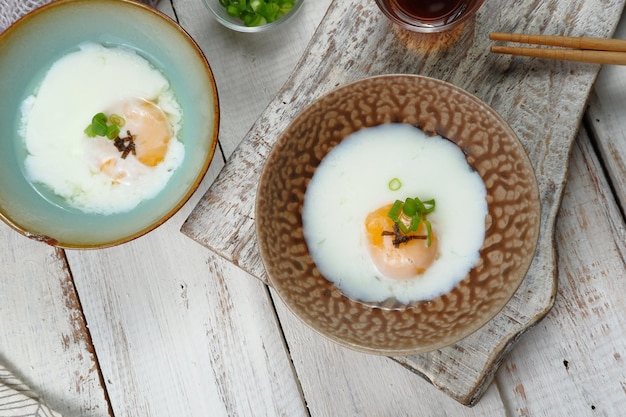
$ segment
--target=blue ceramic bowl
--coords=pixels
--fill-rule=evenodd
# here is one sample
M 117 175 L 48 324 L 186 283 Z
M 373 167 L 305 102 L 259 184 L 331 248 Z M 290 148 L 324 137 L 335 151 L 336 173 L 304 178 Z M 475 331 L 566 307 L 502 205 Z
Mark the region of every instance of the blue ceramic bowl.
M 25 16 L 0 35 L 0 95 L 2 102 L 0 109 L 0 218 L 11 227 L 26 236 L 53 245 L 66 248 L 98 248 L 116 245 L 132 240 L 156 228 L 169 218 L 189 199 L 205 175 L 216 149 L 219 120 L 219 109 L 216 85 L 211 69 L 200 49 L 187 33 L 165 15 L 145 5 L 125 0 L 60 0 L 38 9 Z M 149 61 L 165 75 L 178 99 L 183 111 L 182 126 L 178 136 L 185 148 L 185 159 L 162 191 L 154 198 L 143 202 L 132 211 L 111 215 L 87 214 L 69 206 L 60 198 L 27 181 L 24 165 L 25 151 L 22 139 L 18 133 L 20 121 L 20 105 L 33 91 L 53 62 L 86 41 L 96 42 L 109 46 L 121 45 L 132 48 Z

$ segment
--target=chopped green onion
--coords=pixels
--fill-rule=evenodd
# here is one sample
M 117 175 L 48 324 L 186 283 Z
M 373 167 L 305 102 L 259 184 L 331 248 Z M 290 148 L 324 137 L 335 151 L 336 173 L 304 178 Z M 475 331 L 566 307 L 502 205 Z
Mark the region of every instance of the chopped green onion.
M 92 120 L 92 124 L 94 122 L 99 122 L 106 123 L 107 121 L 107 117 L 104 113 L 100 112 L 93 116 Z
M 290 11 L 294 6 L 294 1 L 290 1 L 286 0 L 288 1 L 284 1 L 280 4 L 279 5 L 280 9 L 280 13 L 284 14 L 283 15 Z
M 116 114 L 112 114 L 108 117 L 103 113 L 98 113 L 92 117 L 91 124 L 87 126 L 84 132 L 87 136 L 92 137 L 100 136 L 109 138 L 109 139 L 113 140 L 120 134 L 120 128 L 125 125 L 125 119 L 121 116 Z
M 117 114 L 113 113 L 108 118 L 109 123 L 112 123 L 110 124 L 115 125 L 121 128 L 122 127 L 125 125 L 125 119 L 121 116 Z
M 225 8 L 227 14 L 242 21 L 245 25 L 250 27 L 255 26 L 261 26 L 276 21 L 292 10 L 295 5 L 295 0 L 289 0 L 219 0 L 220 5 Z
M 265 18 L 259 14 L 249 14 L 245 16 L 243 20 L 245 25 L 251 27 L 261 26 L 265 24 L 267 24 L 267 22 Z
M 107 128 L 106 137 L 109 139 L 114 140 L 120 133 L 120 129 L 118 126 L 114 125 L 109 125 Z
M 423 202 L 424 208 L 424 214 L 427 214 L 425 215 L 432 213 L 435 209 L 435 201 L 436 200 L 432 199 Z
M 269 3 L 265 4 L 264 12 L 265 18 L 268 23 L 270 23 L 278 19 L 279 18 L 280 6 L 277 5 L 279 4 L 273 3 Z
M 418 209 L 419 207 L 416 200 L 411 198 L 407 198 L 404 203 L 403 208 L 403 212 L 406 216 L 410 217 L 414 217 L 418 213 Z
M 432 227 L 430 222 L 425 218 L 423 220 L 426 228 L 427 230 L 427 245 L 429 248 L 432 243 Z
M 418 228 L 420 223 L 421 223 L 421 219 L 420 216 L 416 216 L 411 218 L 411 222 L 409 228 L 408 227 L 408 232 L 413 232 L 417 231 Z
M 396 200 L 389 212 L 387 216 L 393 221 L 396 223 L 401 223 L 399 218 L 401 210 L 402 210 L 403 202 L 399 200 Z
M 424 205 L 421 200 L 417 197 L 415 197 L 414 201 L 416 205 L 416 212 L 422 215 L 426 213 L 426 209 Z
M 401 200 L 396 200 L 387 214 L 387 215 L 398 227 L 404 234 L 406 234 L 417 231 L 421 222 L 424 222 L 427 233 L 427 245 L 430 246 L 432 242 L 432 226 L 426 216 L 434 211 L 435 207 L 435 200 L 433 199 L 422 202 L 418 197 L 412 198 L 408 197 L 403 203 Z M 406 225 L 407 221 L 409 225 Z
M 410 233 L 410 229 L 403 223 L 405 222 L 399 221 L 401 222 L 396 222 L 396 223 L 401 231 L 402 231 L 402 233 L 406 234 Z
M 226 7 L 226 10 L 229 15 L 236 18 L 239 17 L 239 10 L 237 6 L 230 5 Z
M 96 136 L 105 136 L 107 132 L 107 127 L 106 122 L 102 122 L 102 121 L 98 119 L 94 119 L 92 122 L 91 127 L 92 125 L 92 131 L 95 135 Z
M 389 181 L 388 186 L 391 191 L 398 191 L 402 186 L 402 182 L 397 178 L 393 178 L 393 179 Z

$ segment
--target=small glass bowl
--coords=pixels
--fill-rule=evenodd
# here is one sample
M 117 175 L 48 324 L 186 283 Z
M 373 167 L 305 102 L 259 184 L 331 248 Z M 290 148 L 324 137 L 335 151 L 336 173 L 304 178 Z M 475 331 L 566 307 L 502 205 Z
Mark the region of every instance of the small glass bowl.
M 276 21 L 260 26 L 251 27 L 247 26 L 239 19 L 231 16 L 227 13 L 225 7 L 221 5 L 219 0 L 204 0 L 205 5 L 209 8 L 217 20 L 219 22 L 226 27 L 235 31 L 251 33 L 263 32 L 276 27 L 282 24 L 293 17 L 300 8 L 304 2 L 304 0 L 295 0 L 293 8 L 285 15 Z
M 378 7 L 390 20 L 401 27 L 414 32 L 431 33 L 447 31 L 459 25 L 475 15 L 477 11 L 483 4 L 485 0 L 469 0 L 461 1 L 459 6 L 452 12 L 440 18 L 434 19 L 422 19 L 411 16 L 402 10 L 398 5 L 397 0 L 375 0 Z

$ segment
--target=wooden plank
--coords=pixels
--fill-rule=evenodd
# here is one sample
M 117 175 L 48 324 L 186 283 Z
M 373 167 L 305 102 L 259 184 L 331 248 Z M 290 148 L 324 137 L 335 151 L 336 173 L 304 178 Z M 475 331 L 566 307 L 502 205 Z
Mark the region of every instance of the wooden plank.
M 607 68 L 603 70 L 606 76 L 599 79 L 595 89 L 589 100 L 590 108 L 586 115 L 586 122 L 594 138 L 597 138 L 596 144 L 606 168 L 610 176 L 610 180 L 623 212 L 626 205 L 626 133 L 624 126 L 623 115 L 610 110 L 623 106 L 622 91 L 626 91 L 626 73 L 622 72 L 618 77 L 617 68 Z
M 45 403 L 54 410 L 65 415 L 93 417 L 107 415 L 109 410 L 106 394 L 102 384 L 94 350 L 63 251 L 23 237 L 2 223 L 0 227 L 0 241 L 2 245 L 0 252 L 0 324 L 0 362 L 16 377 L 28 386 Z
M 626 406 L 626 373 L 623 361 L 626 350 L 623 334 L 625 310 L 620 294 L 624 292 L 625 280 L 626 231 L 620 206 L 624 207 L 626 187 L 624 182 L 626 151 L 623 133 L 625 124 L 620 111 L 626 103 L 621 86 L 626 86 L 626 72 L 623 67 L 605 66 L 600 73 L 590 98 L 585 119 L 599 153 L 591 142 L 586 130 L 581 130 L 570 163 L 570 171 L 557 226 L 557 247 L 559 254 L 559 290 L 554 308 L 543 322 L 531 332 L 505 362 L 497 377 L 499 387 L 508 404 L 520 415 L 546 414 L 557 408 L 564 415 L 590 416 L 599 415 L 620 415 Z M 626 20 L 623 15 L 614 37 L 626 38 Z M 609 177 L 602 176 L 603 168 Z
M 176 216 L 148 235 L 122 246 L 99 251 L 70 251 L 68 257 L 92 335 L 115 415 L 132 416 L 229 416 L 274 415 L 307 416 L 306 408 L 267 289 L 259 282 L 248 277 L 237 279 L 243 272 L 180 233 L 182 223 L 223 166 L 223 161 L 218 154 L 198 191 Z M 262 67 L 268 67 L 273 59 L 283 55 L 277 52 L 264 58 L 236 57 L 242 52 L 234 50 L 220 40 L 228 36 L 200 1 L 180 0 L 172 3 L 161 1 L 159 8 L 172 16 L 177 16 L 181 23 L 196 39 L 209 59 L 219 84 L 222 96 L 227 98 L 232 94 L 241 100 L 239 113 L 222 106 L 221 138 L 227 137 L 248 120 L 248 128 L 261 110 L 246 101 L 244 93 L 259 85 L 263 86 L 251 102 L 268 103 L 280 86 L 272 91 L 271 82 L 258 81 L 268 79 L 271 73 L 253 78 L 255 62 L 263 62 Z M 229 69 L 248 74 L 249 85 L 227 73 Z M 294 51 L 284 50 L 284 55 L 291 55 Z
M 542 232 L 537 253 L 526 280 L 514 298 L 494 321 L 456 346 L 425 355 L 397 359 L 464 404 L 473 404 L 479 399 L 502 359 L 525 330 L 540 319 L 551 307 L 555 291 L 554 224 L 562 193 L 570 147 L 575 135 L 590 88 L 599 70 L 599 66 L 488 55 L 488 31 L 498 31 L 607 37 L 611 35 L 624 6 L 623 0 L 596 3 L 580 1 L 514 2 L 503 8 L 499 2 L 487 0 L 474 21 L 457 31 L 441 36 L 409 34 L 390 25 L 372 3 L 334 1 L 298 67 L 279 94 L 258 120 L 235 152 L 211 189 L 202 199 L 183 227 L 182 232 L 261 279 L 265 276 L 254 236 L 254 193 L 263 162 L 280 132 L 301 109 L 321 94 L 339 85 L 367 76 L 385 73 L 420 73 L 449 81 L 464 88 L 482 98 L 503 115 L 519 136 L 533 163 L 540 188 L 542 204 Z M 227 221 L 216 221 L 212 213 L 227 213 Z
M 306 326 L 293 315 L 281 301 L 279 296 L 272 292 L 291 355 L 300 381 L 311 417 L 338 416 L 409 416 L 432 417 L 448 416 L 463 417 L 479 416 L 500 417 L 509 416 L 495 384 L 489 388 L 479 403 L 472 407 L 465 407 L 431 386 L 428 382 L 386 357 L 361 353 L 342 347 L 323 338 Z
M 498 385 L 506 403 L 510 405 L 512 415 L 528 416 L 551 415 L 557 409 L 559 415 L 586 416 L 612 416 L 623 415 L 626 405 L 626 347 L 623 330 L 626 326 L 626 306 L 623 301 L 623 295 L 626 291 L 626 227 L 590 142 L 586 132 L 582 130 L 575 145 L 570 163 L 570 171 L 557 226 L 556 239 L 559 256 L 559 289 L 554 307 L 547 317 L 523 339 L 507 359 L 497 376 Z
M 589 108 L 587 112 L 587 121 L 597 145 L 623 212 L 626 210 L 626 133 L 623 111 L 626 101 L 624 94 L 626 90 L 626 67 L 620 66 L 604 66 L 595 85 L 594 91 L 589 100 Z M 626 17 L 623 16 L 615 35 L 616 38 L 626 39 Z
M 85 315 L 89 323 L 98 323 L 92 327 L 92 335 L 115 415 L 134 416 L 205 416 L 208 410 L 215 416 L 277 415 L 306 416 L 306 411 L 266 289 L 261 283 L 251 279 L 237 279 L 238 270 L 215 255 L 211 255 L 177 232 L 180 223 L 172 222 L 152 233 L 149 239 L 141 239 L 123 246 L 95 252 L 72 252 L 68 256 L 77 279 L 77 287 L 85 306 Z
M 623 114 L 611 110 L 623 108 L 624 102 L 622 91 L 626 91 L 626 73 L 622 71 L 620 76 L 601 77 L 598 81 L 594 92 L 589 99 L 590 108 L 587 114 L 588 125 L 593 135 L 597 139 L 596 144 L 604 162 L 611 182 L 623 212 L 626 205 L 626 132 L 624 128 Z M 616 72 L 625 68 L 606 68 L 602 69 L 607 75 L 611 72 Z M 616 81 L 610 83 L 606 80 Z

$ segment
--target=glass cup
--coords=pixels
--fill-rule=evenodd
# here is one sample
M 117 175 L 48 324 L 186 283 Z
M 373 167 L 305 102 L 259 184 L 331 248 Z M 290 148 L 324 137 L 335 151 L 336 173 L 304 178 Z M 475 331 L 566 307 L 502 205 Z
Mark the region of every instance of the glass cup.
M 452 29 L 473 16 L 485 0 L 376 0 L 377 5 L 386 16 L 392 21 L 398 25 L 406 29 L 417 32 L 440 32 Z

